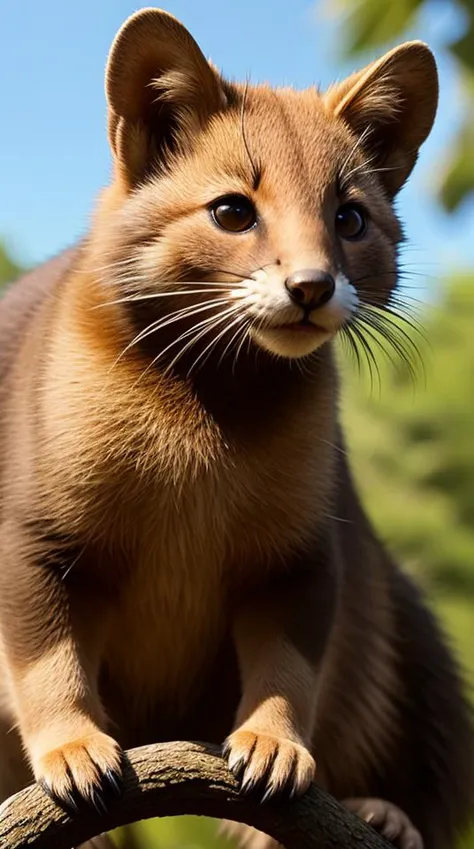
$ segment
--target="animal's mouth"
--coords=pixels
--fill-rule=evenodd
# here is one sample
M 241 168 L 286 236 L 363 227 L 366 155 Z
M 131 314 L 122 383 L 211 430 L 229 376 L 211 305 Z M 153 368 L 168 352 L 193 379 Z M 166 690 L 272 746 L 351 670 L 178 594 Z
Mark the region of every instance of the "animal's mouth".
M 332 337 L 337 330 L 330 330 L 312 321 L 307 316 L 291 321 L 283 321 L 282 323 L 261 325 L 255 330 L 255 339 L 263 348 L 276 355 L 291 358 L 306 356 L 312 353 Z
M 325 329 L 314 323 L 308 319 L 302 319 L 298 321 L 286 323 L 274 327 L 271 329 L 287 331 L 300 334 L 306 334 L 326 332 Z

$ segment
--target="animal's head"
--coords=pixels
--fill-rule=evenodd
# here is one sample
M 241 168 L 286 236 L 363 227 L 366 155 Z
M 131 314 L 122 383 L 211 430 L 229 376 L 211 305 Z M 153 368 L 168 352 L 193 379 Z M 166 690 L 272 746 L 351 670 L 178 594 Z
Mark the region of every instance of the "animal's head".
M 384 305 L 397 281 L 397 246 L 402 236 L 392 202 L 414 167 L 420 147 L 430 132 L 436 112 L 438 92 L 436 66 L 430 50 L 421 42 L 406 43 L 322 94 L 315 88 L 302 91 L 230 83 L 208 62 L 187 30 L 173 16 L 156 9 L 146 9 L 130 17 L 117 35 L 109 57 L 106 84 L 109 112 L 109 134 L 115 167 L 114 211 L 107 217 L 106 282 L 112 286 L 131 322 L 131 329 L 139 342 L 150 339 L 156 356 L 179 358 L 184 350 L 226 352 L 235 357 L 238 348 L 256 347 L 289 359 L 309 355 L 362 314 L 367 304 Z

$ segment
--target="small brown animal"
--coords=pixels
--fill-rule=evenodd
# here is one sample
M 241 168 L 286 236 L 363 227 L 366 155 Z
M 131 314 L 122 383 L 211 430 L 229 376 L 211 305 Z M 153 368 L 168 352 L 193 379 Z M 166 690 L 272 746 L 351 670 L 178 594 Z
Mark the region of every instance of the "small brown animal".
M 471 725 L 458 671 L 436 623 L 411 580 L 398 569 L 372 531 L 353 485 L 338 414 L 338 380 L 332 340 L 342 330 L 360 335 L 368 308 L 385 305 L 397 283 L 397 252 L 402 233 L 392 202 L 411 171 L 435 117 L 438 89 L 434 57 L 422 42 L 406 43 L 324 93 L 232 84 L 223 79 L 180 23 L 162 10 L 146 9 L 129 18 L 117 36 L 109 58 L 106 84 L 114 178 L 101 198 L 89 234 L 80 245 L 15 283 L 2 302 L 0 314 L 0 798 L 4 798 L 34 777 L 64 806 L 105 805 L 109 791 L 119 791 L 122 747 L 186 737 L 223 743 L 230 767 L 242 778 L 242 792 L 302 794 L 314 779 L 405 849 L 450 847 L 465 821 L 473 798 Z

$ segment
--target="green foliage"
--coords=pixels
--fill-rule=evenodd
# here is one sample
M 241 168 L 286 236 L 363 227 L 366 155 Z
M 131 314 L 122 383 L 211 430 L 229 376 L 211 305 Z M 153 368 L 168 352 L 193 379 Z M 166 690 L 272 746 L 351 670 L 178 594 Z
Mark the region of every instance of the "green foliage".
M 5 246 L 0 241 L 0 286 L 13 281 L 15 279 L 21 274 L 23 270 L 20 265 L 17 264 L 10 255 Z
M 387 44 L 402 33 L 414 20 L 423 0 L 389 0 L 382 9 L 378 0 L 337 0 L 336 7 L 344 14 L 344 25 L 345 47 L 350 55 Z
M 423 325 L 431 346 L 422 346 L 425 379 L 414 386 L 409 371 L 380 357 L 380 392 L 371 392 L 367 377 L 360 379 L 346 366 L 343 409 L 349 452 L 359 489 L 375 526 L 400 562 L 424 584 L 431 602 L 441 618 L 461 662 L 474 702 L 474 391 L 474 283 L 470 277 L 458 277 L 446 287 L 444 301 L 433 309 L 426 308 Z M 462 849 L 474 849 L 474 828 L 461 843 Z
M 474 191 L 474 113 L 472 107 L 474 91 L 474 0 L 459 0 L 457 4 L 451 3 L 461 10 L 465 21 L 464 32 L 458 40 L 451 43 L 448 48 L 450 53 L 457 63 L 463 98 L 464 113 L 459 132 L 447 157 L 447 163 L 439 185 L 439 197 L 445 209 L 450 212 L 454 211 L 468 195 Z M 326 4 L 341 11 L 343 15 L 343 29 L 346 51 L 350 56 L 364 51 L 384 48 L 403 37 L 416 21 L 420 13 L 430 4 L 428 0 L 390 0 L 381 6 L 380 0 L 334 0 L 326 0 Z
M 444 303 L 423 318 L 430 346 L 422 345 L 421 353 L 425 366 L 425 389 L 421 378 L 414 387 L 408 370 L 399 369 L 379 356 L 381 373 L 381 393 L 370 393 L 366 385 L 349 377 L 344 408 L 352 459 L 362 492 L 375 522 L 397 555 L 430 584 L 474 594 L 474 394 L 472 390 L 474 377 L 474 286 L 471 278 L 457 278 L 447 289 Z
M 450 212 L 455 211 L 464 199 L 474 188 L 474 113 L 471 105 L 474 101 L 474 72 L 463 74 L 464 84 L 464 92 L 466 103 L 466 113 L 453 150 L 448 158 L 444 176 L 439 189 L 439 197 L 445 209 Z
M 188 817 L 167 818 L 145 821 L 123 829 L 119 829 L 111 835 L 118 849 L 233 849 L 232 844 L 225 838 L 218 834 L 218 823 L 212 819 L 188 816 Z

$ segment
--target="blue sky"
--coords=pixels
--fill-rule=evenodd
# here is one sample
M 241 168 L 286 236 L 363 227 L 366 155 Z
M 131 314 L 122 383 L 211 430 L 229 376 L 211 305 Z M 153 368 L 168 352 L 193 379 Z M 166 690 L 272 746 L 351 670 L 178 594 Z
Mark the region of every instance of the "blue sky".
M 110 164 L 106 138 L 106 114 L 103 84 L 104 65 L 111 40 L 124 19 L 141 5 L 127 0 L 81 0 L 75 3 L 58 0 L 1 0 L 0 49 L 0 98 L 2 113 L 0 140 L 0 234 L 18 257 L 29 263 L 38 262 L 72 243 L 85 230 L 96 194 L 109 178 Z M 325 85 L 361 64 L 344 62 L 341 20 L 336 16 L 323 14 L 322 3 L 295 0 L 162 0 L 163 6 L 186 23 L 206 54 L 229 76 L 303 87 L 316 82 Z M 446 150 L 459 122 L 461 106 L 454 69 L 443 48 L 460 27 L 458 16 L 436 2 L 411 33 L 428 41 L 435 50 L 439 63 L 441 79 L 441 103 L 435 130 L 426 145 L 414 176 L 400 197 L 399 210 L 405 219 L 412 246 L 407 250 L 406 259 L 417 272 L 425 274 L 428 289 L 449 271 L 474 263 L 474 204 L 468 202 L 455 217 L 447 218 L 432 200 L 434 185 L 444 165 Z

